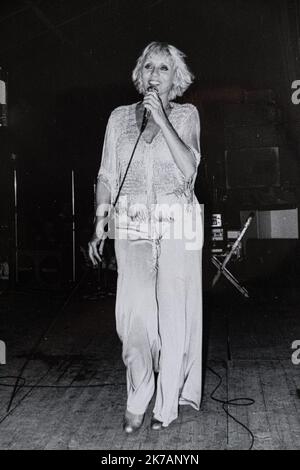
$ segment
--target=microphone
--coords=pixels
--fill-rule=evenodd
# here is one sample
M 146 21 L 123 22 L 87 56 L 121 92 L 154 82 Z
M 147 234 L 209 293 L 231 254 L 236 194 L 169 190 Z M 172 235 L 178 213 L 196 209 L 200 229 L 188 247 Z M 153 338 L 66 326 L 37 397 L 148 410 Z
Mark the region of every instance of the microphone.
M 145 129 L 147 124 L 150 116 L 151 115 L 151 111 L 145 108 L 144 110 L 142 122 L 141 129 L 141 134 Z M 147 89 L 147 91 L 156 91 L 158 94 L 158 92 L 157 88 L 153 86 L 149 86 Z

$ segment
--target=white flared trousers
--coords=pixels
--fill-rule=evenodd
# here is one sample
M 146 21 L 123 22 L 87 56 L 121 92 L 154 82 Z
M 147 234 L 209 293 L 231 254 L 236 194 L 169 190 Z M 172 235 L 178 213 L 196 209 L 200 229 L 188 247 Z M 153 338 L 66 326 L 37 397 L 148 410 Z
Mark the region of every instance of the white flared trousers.
M 123 348 L 122 357 L 127 369 L 127 409 L 134 414 L 144 414 L 155 390 L 155 377 L 154 372 L 158 372 L 154 416 L 166 426 L 178 417 L 178 405 L 189 404 L 198 410 L 200 406 L 202 386 L 202 249 L 187 250 L 184 240 L 163 239 L 159 240 L 139 239 L 135 240 L 114 240 L 118 267 L 118 278 L 116 308 L 116 318 L 117 332 L 122 342 Z

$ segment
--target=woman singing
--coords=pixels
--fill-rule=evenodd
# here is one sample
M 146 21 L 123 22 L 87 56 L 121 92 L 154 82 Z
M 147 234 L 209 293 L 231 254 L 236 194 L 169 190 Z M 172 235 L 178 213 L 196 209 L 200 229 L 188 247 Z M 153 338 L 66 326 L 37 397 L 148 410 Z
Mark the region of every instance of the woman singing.
M 122 342 L 123 350 L 122 357 L 127 369 L 127 405 L 124 420 L 124 431 L 131 434 L 142 426 L 144 415 L 156 389 L 156 396 L 151 427 L 157 430 L 167 426 L 178 417 L 178 405 L 190 405 L 199 411 L 201 398 L 202 378 L 202 255 L 203 234 L 201 209 L 194 193 L 194 185 L 200 158 L 200 124 L 197 109 L 191 104 L 178 104 L 173 101 L 177 96 L 181 96 L 192 82 L 193 77 L 184 60 L 185 55 L 175 47 L 164 43 L 152 42 L 143 51 L 132 74 L 133 82 L 144 99 L 140 102 L 118 107 L 112 112 L 107 125 L 96 193 L 97 208 L 113 204 L 118 196 L 113 217 L 115 225 L 115 246 L 118 268 L 116 311 L 117 332 Z M 105 235 L 104 226 L 107 221 L 104 214 L 98 211 L 94 235 L 89 244 L 89 255 L 94 264 L 101 261 L 99 246 Z M 128 171 L 127 166 L 134 147 L 140 137 Z

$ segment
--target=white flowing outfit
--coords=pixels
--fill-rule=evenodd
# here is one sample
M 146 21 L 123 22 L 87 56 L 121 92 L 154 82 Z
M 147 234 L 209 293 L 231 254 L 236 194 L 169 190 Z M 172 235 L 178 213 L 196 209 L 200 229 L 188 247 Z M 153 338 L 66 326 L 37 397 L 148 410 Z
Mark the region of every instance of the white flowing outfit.
M 123 360 L 127 369 L 127 409 L 134 414 L 144 414 L 155 390 L 155 371 L 157 376 L 154 416 L 166 426 L 178 417 L 178 405 L 189 404 L 198 410 L 200 406 L 202 386 L 202 261 L 203 225 L 200 206 L 194 194 L 194 185 L 196 174 L 188 181 L 176 164 L 160 129 L 151 142 L 147 143 L 142 135 L 137 147 L 117 204 L 115 214 L 115 246 L 118 268 L 118 279 L 116 305 L 116 319 L 117 331 L 123 346 Z M 114 201 L 139 133 L 136 117 L 136 103 L 128 106 L 122 106 L 114 110 L 109 119 L 106 131 L 98 179 L 110 189 Z M 200 123 L 197 109 L 192 105 L 171 103 L 170 122 L 182 140 L 191 149 L 197 168 L 200 161 Z M 175 226 L 181 230 L 181 236 L 172 236 Z

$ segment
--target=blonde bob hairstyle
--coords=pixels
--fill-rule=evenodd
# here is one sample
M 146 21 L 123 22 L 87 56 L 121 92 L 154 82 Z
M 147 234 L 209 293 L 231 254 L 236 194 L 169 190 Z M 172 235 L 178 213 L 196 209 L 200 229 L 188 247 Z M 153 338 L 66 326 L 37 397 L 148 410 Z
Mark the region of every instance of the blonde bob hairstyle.
M 175 70 L 174 79 L 172 87 L 169 94 L 169 99 L 172 100 L 178 96 L 182 96 L 186 89 L 190 86 L 194 79 L 194 76 L 188 67 L 185 61 L 186 55 L 181 51 L 175 47 L 166 43 L 160 42 L 152 42 L 147 45 L 138 59 L 135 67 L 132 73 L 132 79 L 137 91 L 141 94 L 145 94 L 146 90 L 144 88 L 142 81 L 142 69 L 147 58 L 152 53 L 161 53 L 171 57 Z

